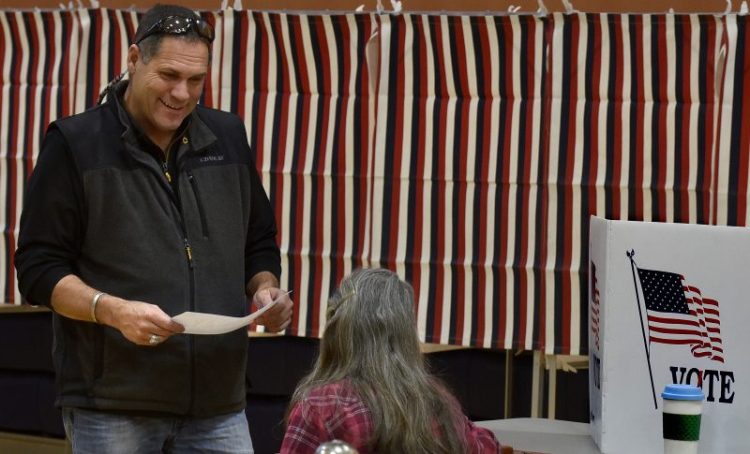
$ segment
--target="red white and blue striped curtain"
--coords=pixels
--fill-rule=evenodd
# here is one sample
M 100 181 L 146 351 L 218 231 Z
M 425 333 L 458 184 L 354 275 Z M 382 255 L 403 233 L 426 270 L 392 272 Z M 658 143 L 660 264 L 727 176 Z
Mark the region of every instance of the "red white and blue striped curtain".
M 750 211 L 747 206 L 750 195 L 750 185 L 748 185 L 748 175 L 750 171 L 750 123 L 748 119 L 750 112 L 750 18 L 745 15 L 733 15 L 725 17 L 726 65 L 724 72 L 720 110 L 720 119 L 717 134 L 718 145 L 714 162 L 714 175 L 712 224 L 750 226 Z
M 543 102 L 545 21 L 533 16 L 488 16 L 484 17 L 407 15 L 380 17 L 381 48 L 374 157 L 373 200 L 374 204 L 371 261 L 396 270 L 413 283 L 418 299 L 418 324 L 425 341 L 500 348 L 533 348 L 539 339 L 539 296 L 536 292 L 540 277 L 538 246 L 545 236 L 544 207 L 539 193 L 544 184 L 539 173 L 543 120 Z
M 540 336 L 537 345 L 567 351 L 582 351 L 586 339 L 588 219 L 593 214 L 611 219 L 711 224 L 711 194 L 715 187 L 712 177 L 718 105 L 722 19 L 708 15 L 667 15 L 555 14 L 550 18 L 549 53 L 549 77 L 547 81 L 546 142 L 543 161 L 546 237 L 540 245 L 545 278 L 541 285 L 543 294 L 539 301 Z
M 750 225 L 747 207 L 750 128 L 742 122 L 749 87 L 747 16 L 667 15 L 436 16 L 432 15 L 292 15 L 227 10 L 203 15 L 217 27 L 212 69 L 202 102 L 241 115 L 279 223 L 285 286 L 293 290 L 298 305 L 291 334 L 316 337 L 323 331 L 326 299 L 342 276 L 360 265 L 393 268 L 415 285 L 419 334 L 427 342 L 576 354 L 586 352 L 586 271 L 589 214 L 621 219 L 736 225 Z M 93 105 L 102 86 L 124 68 L 124 56 L 139 17 L 131 11 L 99 9 L 49 12 L 0 11 L 0 193 L 3 240 L 0 244 L 0 300 L 20 303 L 12 264 L 25 181 L 33 166 L 47 123 Z

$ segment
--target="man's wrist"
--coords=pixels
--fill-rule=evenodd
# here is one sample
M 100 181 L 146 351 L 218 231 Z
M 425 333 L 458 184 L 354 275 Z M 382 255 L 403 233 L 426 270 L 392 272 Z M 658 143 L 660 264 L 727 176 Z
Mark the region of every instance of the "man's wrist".
M 113 323 L 116 318 L 114 313 L 119 305 L 119 299 L 109 294 L 105 294 L 101 296 L 97 306 L 97 311 L 96 313 L 99 324 L 115 327 Z
M 273 273 L 267 271 L 263 271 L 254 275 L 246 285 L 246 293 L 249 298 L 252 298 L 260 290 L 268 288 L 278 288 L 279 285 L 278 280 Z
M 105 292 L 97 292 L 92 298 L 90 305 L 90 312 L 91 320 L 95 323 L 99 324 L 101 323 L 97 317 L 97 307 L 99 302 L 101 298 L 107 295 Z

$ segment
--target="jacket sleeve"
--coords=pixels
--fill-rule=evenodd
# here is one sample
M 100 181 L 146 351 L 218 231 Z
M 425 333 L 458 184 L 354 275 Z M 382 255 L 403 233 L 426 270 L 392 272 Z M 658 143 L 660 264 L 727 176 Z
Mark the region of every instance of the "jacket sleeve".
M 255 155 L 246 147 L 251 156 L 250 172 L 251 184 L 251 209 L 249 226 L 246 238 L 245 249 L 245 279 L 246 283 L 256 274 L 262 271 L 268 271 L 275 275 L 278 280 L 281 274 L 280 253 L 278 244 L 276 240 L 277 228 L 273 210 L 267 195 L 263 187 L 255 165 Z M 247 145 L 247 138 L 244 126 L 240 121 L 240 127 Z
M 20 230 L 15 259 L 19 288 L 26 301 L 32 304 L 49 305 L 52 291 L 59 280 L 69 274 L 75 274 L 75 261 L 79 253 L 84 233 L 84 199 L 81 178 L 63 136 L 53 124 L 47 132 L 34 170 L 28 182 L 20 224 Z

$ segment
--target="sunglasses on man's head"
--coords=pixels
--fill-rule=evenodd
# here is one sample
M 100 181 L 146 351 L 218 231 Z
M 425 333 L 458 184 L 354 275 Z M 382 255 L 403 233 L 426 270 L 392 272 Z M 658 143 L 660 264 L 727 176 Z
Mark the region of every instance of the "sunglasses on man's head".
M 166 17 L 160 20 L 147 29 L 145 33 L 134 44 L 138 44 L 147 38 L 151 36 L 159 34 L 180 35 L 187 33 L 192 29 L 202 38 L 212 43 L 214 36 L 214 31 L 210 24 L 198 17 L 187 17 L 174 15 Z

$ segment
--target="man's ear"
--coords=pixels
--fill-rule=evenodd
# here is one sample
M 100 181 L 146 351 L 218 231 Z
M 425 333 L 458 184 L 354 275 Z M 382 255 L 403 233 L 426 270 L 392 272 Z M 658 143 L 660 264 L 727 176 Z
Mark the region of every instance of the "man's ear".
M 130 74 L 134 73 L 136 64 L 140 57 L 140 51 L 139 47 L 135 44 L 131 44 L 128 49 L 127 60 L 127 65 L 128 73 Z

